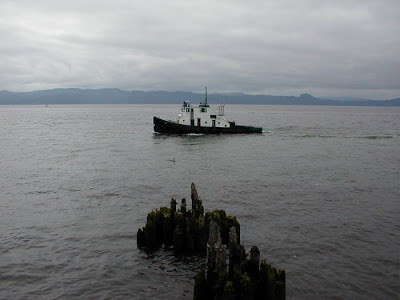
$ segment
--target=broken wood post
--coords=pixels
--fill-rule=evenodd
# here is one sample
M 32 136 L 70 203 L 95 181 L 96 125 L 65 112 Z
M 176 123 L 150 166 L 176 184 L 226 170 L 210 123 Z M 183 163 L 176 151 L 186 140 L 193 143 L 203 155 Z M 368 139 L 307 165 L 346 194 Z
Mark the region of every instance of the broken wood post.
M 175 199 L 173 198 L 171 198 L 170 206 L 172 214 L 173 213 L 177 212 L 176 211 L 176 207 L 177 203 Z
M 268 271 L 269 267 L 265 259 L 264 259 L 262 260 L 261 261 L 259 275 L 260 280 L 259 282 L 259 286 L 257 292 L 259 299 L 269 299 L 268 296 Z
M 175 226 L 173 234 L 173 248 L 174 254 L 179 255 L 183 253 L 184 249 L 184 245 L 185 225 L 185 218 L 183 214 L 183 213 L 179 211 L 175 213 Z
M 195 275 L 194 280 L 195 278 L 195 283 L 193 297 L 194 300 L 198 300 L 209 299 L 210 293 L 209 294 L 209 289 L 207 285 L 207 282 L 204 269 L 202 269 Z
M 207 253 L 207 269 L 200 270 L 195 276 L 194 299 L 224 299 L 228 300 L 239 299 L 285 299 L 286 277 L 285 270 L 273 268 L 264 260 L 260 261 L 260 251 L 256 246 L 252 246 L 248 259 L 244 246 L 240 244 L 240 225 L 235 216 L 227 216 L 224 210 L 214 210 L 205 214 L 202 202 L 193 183 L 191 189 L 192 210 L 187 210 L 186 199 L 182 199 L 180 208 L 177 212 L 177 202 L 173 197 L 170 202 L 170 207 L 162 207 L 151 212 L 147 216 L 147 221 L 144 227 L 137 230 L 137 242 L 138 248 L 153 251 L 158 249 L 163 245 L 167 247 L 173 246 L 174 255 L 180 255 L 198 253 Z M 227 262 L 227 252 L 229 248 L 228 265 Z
M 140 249 L 146 247 L 145 229 L 143 226 L 143 229 L 139 228 L 137 234 L 137 247 Z
M 232 281 L 227 281 L 225 284 L 223 294 L 223 300 L 235 300 L 235 288 Z
M 248 274 L 249 273 L 244 273 L 242 276 L 240 283 L 240 298 L 241 300 L 254 299 L 254 285 L 251 279 Z
M 204 208 L 202 204 L 202 200 L 199 197 L 194 183 L 192 183 L 191 186 L 191 194 L 192 206 L 192 210 L 195 216 L 195 217 L 199 217 L 199 216 L 204 214 Z
M 186 227 L 184 239 L 185 241 L 185 253 L 190 254 L 194 252 L 194 241 L 192 233 L 194 225 L 193 222 L 194 221 L 190 218 L 189 217 L 186 221 Z
M 174 221 L 174 213 L 171 209 L 171 208 L 166 207 L 162 207 L 161 206 L 160 211 L 163 215 L 162 232 L 162 241 L 166 248 L 167 248 L 173 245 L 173 241 Z
M 181 202 L 181 212 L 184 214 L 186 214 L 186 200 L 184 197 Z
M 235 283 L 238 283 L 241 279 L 242 275 L 244 271 L 246 256 L 245 250 L 243 245 L 237 245 L 235 251 L 233 258 L 233 279 Z
M 221 298 L 225 287 L 225 283 L 227 278 L 226 255 L 226 246 L 222 244 L 221 240 L 220 227 L 216 221 L 212 220 L 211 219 L 210 224 L 209 237 L 207 245 L 207 267 L 208 265 L 207 279 L 212 287 L 211 290 L 215 298 Z
M 145 234 L 146 243 L 146 247 L 150 249 L 155 249 L 158 247 L 159 243 L 157 239 L 156 221 L 156 217 L 157 211 L 153 211 L 148 214 L 147 219 Z
M 228 276 L 228 280 L 233 280 L 234 278 L 234 259 L 235 253 L 237 246 L 238 243 L 236 231 L 236 227 L 232 227 L 230 228 L 229 239 L 229 259 Z
M 281 268 L 277 271 L 276 286 L 276 299 L 285 300 L 286 298 L 286 283 L 285 285 L 286 279 L 286 274 L 285 270 Z
M 258 278 L 259 276 L 259 272 L 260 256 L 260 252 L 257 246 L 252 246 L 251 250 L 250 251 L 250 259 L 248 263 L 248 272 L 250 276 L 254 278 Z

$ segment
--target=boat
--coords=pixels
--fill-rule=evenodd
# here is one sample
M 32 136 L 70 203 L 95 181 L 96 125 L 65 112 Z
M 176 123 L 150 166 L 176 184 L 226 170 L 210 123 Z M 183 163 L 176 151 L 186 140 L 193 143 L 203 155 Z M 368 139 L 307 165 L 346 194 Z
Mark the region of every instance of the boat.
M 233 134 L 262 133 L 262 127 L 257 127 L 240 125 L 236 125 L 234 121 L 230 121 L 226 118 L 224 110 L 225 110 L 225 104 L 220 104 L 218 107 L 218 112 L 213 111 L 208 104 L 207 95 L 207 87 L 206 92 L 205 102 L 198 105 L 198 107 L 192 106 L 189 101 L 184 101 L 180 113 L 175 120 L 165 120 L 155 116 L 153 117 L 154 127 L 154 131 L 158 133 L 181 134 L 220 134 L 222 133 Z

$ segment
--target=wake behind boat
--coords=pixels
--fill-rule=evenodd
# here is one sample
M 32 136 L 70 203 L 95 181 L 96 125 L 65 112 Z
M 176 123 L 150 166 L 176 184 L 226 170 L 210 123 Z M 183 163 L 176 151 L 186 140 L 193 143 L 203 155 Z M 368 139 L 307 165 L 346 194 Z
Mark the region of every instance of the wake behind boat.
M 181 108 L 181 112 L 174 121 L 164 120 L 154 116 L 153 120 L 154 122 L 154 131 L 160 133 L 183 134 L 193 133 L 208 134 L 213 134 L 226 133 L 230 134 L 245 133 L 262 133 L 262 128 L 249 126 L 237 125 L 232 121 L 228 121 L 225 116 L 224 109 L 224 104 L 219 105 L 217 113 L 212 110 L 208 104 L 207 97 L 207 88 L 206 91 L 205 103 L 200 103 L 198 107 L 191 106 L 190 102 L 185 100 Z

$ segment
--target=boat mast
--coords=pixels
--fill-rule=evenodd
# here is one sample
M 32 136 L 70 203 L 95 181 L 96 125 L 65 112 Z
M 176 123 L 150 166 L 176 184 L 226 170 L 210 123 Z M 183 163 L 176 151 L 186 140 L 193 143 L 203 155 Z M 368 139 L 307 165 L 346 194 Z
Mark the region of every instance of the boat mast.
M 207 107 L 207 86 L 206 88 L 206 103 L 205 103 Z
M 205 106 L 208 106 L 207 99 L 207 87 L 205 87 L 206 96 L 205 101 Z

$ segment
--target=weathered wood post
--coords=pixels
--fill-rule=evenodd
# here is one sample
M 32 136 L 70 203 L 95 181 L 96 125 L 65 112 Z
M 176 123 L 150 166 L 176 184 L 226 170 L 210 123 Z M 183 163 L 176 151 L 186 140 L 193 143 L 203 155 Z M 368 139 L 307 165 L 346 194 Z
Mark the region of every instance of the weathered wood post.
M 285 300 L 286 298 L 286 273 L 284 269 L 280 269 L 277 271 L 276 288 L 276 298 L 280 300 Z
M 172 246 L 173 242 L 174 221 L 174 214 L 171 209 L 172 208 L 165 207 L 161 207 L 160 210 L 163 216 L 162 231 L 162 242 L 166 248 Z
M 210 297 L 209 289 L 206 278 L 205 270 L 201 269 L 194 277 L 195 281 L 194 291 L 193 295 L 193 299 L 196 300 L 210 299 L 211 295 Z
M 181 212 L 184 214 L 186 214 L 186 200 L 184 197 L 181 202 Z
M 173 248 L 174 254 L 179 255 L 183 253 L 184 249 L 184 245 L 185 225 L 185 217 L 183 213 L 179 211 L 175 213 L 175 226 L 173 234 Z
M 221 243 L 220 229 L 218 224 L 213 220 L 211 220 L 210 223 L 209 232 L 209 236 L 207 246 L 207 265 L 209 270 L 213 270 L 215 269 L 216 255 L 214 247 L 216 243 Z
M 238 242 L 236 231 L 236 227 L 232 227 L 230 228 L 229 239 L 229 261 L 228 276 L 228 280 L 232 281 L 234 278 L 234 259 Z
M 209 283 L 212 287 L 211 289 L 213 294 L 216 299 L 220 299 L 223 294 L 227 277 L 226 254 L 226 246 L 222 244 L 220 231 L 220 227 L 216 221 L 212 220 L 211 219 L 210 224 L 209 238 L 207 246 L 207 267 L 208 265 L 207 279 Z
M 184 237 L 185 243 L 185 253 L 186 253 L 190 254 L 194 252 L 194 241 L 193 236 L 194 226 L 194 218 L 192 217 L 190 217 L 186 219 L 186 228 Z
M 194 214 L 194 215 L 197 219 L 199 216 L 204 214 L 204 208 L 202 204 L 202 200 L 199 197 L 194 183 L 192 183 L 191 186 L 191 194 L 192 206 L 192 210 Z
M 172 198 L 171 199 L 170 206 L 172 214 L 173 213 L 177 212 L 176 211 L 176 207 L 177 203 L 176 199 Z
M 214 210 L 204 215 L 204 208 L 196 190 L 194 183 L 191 184 L 191 191 L 192 209 L 187 211 L 186 198 L 182 199 L 180 208 L 177 212 L 177 201 L 172 197 L 169 207 L 162 207 L 151 212 L 147 216 L 146 226 L 138 229 L 137 236 L 138 248 L 152 251 L 158 249 L 163 245 L 167 247 L 173 245 L 174 255 L 198 253 L 207 253 L 207 269 L 200 270 L 195 277 L 194 299 L 224 299 L 228 300 L 241 299 L 276 299 L 285 300 L 286 276 L 285 270 L 273 268 L 264 260 L 260 261 L 260 250 L 255 246 L 251 247 L 249 259 L 242 244 L 240 246 L 240 225 L 235 216 L 227 216 L 224 210 Z M 227 268 L 227 246 L 229 250 L 229 262 Z
M 257 246 L 252 246 L 251 250 L 250 251 L 250 259 L 248 263 L 248 272 L 251 277 L 254 278 L 258 279 L 259 275 L 260 254 L 260 252 Z
M 225 284 L 223 294 L 223 300 L 235 300 L 235 295 L 236 293 L 234 285 L 232 281 L 227 281 Z
M 260 299 L 271 299 L 269 298 L 268 297 L 268 271 L 269 267 L 265 259 L 261 260 L 261 261 L 259 274 L 260 278 L 258 290 L 258 294 Z
M 153 211 L 148 214 L 147 218 L 145 234 L 146 243 L 146 247 L 149 249 L 153 249 L 157 248 L 158 244 L 159 244 L 157 240 L 156 220 L 156 211 Z
M 141 228 L 138 229 L 137 236 L 137 246 L 140 250 L 141 249 L 145 247 L 146 247 L 145 228 L 144 226 L 141 230 Z
M 246 255 L 245 250 L 243 245 L 237 245 L 235 251 L 234 250 L 233 263 L 233 279 L 235 283 L 235 285 L 240 285 L 239 283 L 244 272 L 245 263 L 246 259 Z
M 241 300 L 254 299 L 254 285 L 251 279 L 248 274 L 249 273 L 244 273 L 242 276 L 240 283 L 240 298 Z

